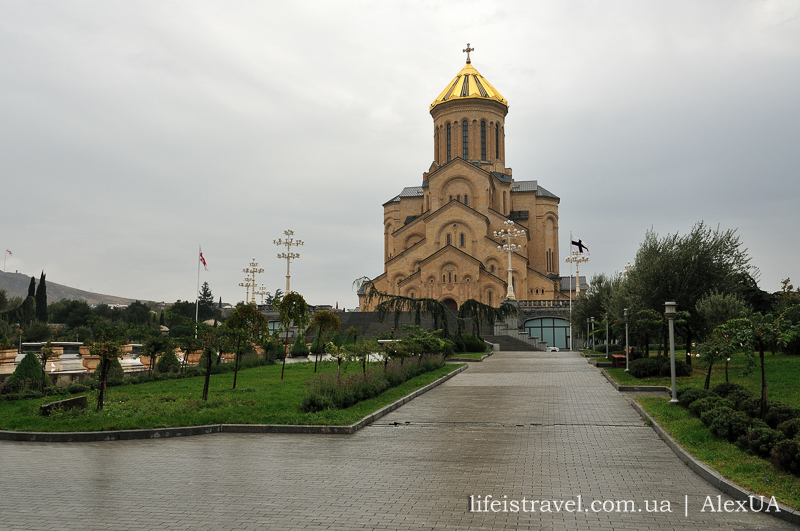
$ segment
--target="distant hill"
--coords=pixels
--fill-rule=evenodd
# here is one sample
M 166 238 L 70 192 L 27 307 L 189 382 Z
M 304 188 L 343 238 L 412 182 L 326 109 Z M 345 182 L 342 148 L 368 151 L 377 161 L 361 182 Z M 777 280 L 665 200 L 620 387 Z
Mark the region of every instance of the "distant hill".
M 108 304 L 128 304 L 136 300 L 127 298 L 95 293 L 77 289 L 55 283 L 46 277 L 46 285 L 47 289 L 48 303 L 56 302 L 62 299 L 81 300 L 86 301 L 89 305 L 94 305 L 103 303 Z M 4 289 L 9 297 L 18 296 L 26 298 L 31 276 L 20 273 L 0 272 L 0 289 Z M 37 286 L 39 282 L 39 275 L 35 276 Z

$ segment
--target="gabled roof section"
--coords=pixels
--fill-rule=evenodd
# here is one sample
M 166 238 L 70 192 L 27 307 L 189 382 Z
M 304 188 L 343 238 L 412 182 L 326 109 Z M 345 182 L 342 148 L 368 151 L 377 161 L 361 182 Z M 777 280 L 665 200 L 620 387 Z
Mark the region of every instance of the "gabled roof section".
M 448 252 L 455 252 L 461 255 L 478 264 L 480 268 L 485 270 L 485 265 L 481 261 L 452 245 L 445 245 L 427 257 L 420 261 L 420 265 L 424 264 Z
M 396 196 L 383 204 L 382 206 L 395 202 L 400 202 L 401 198 L 408 197 L 423 197 L 423 186 L 414 186 L 412 187 L 406 187 Z
M 488 224 L 489 220 L 488 217 L 480 212 L 474 209 L 469 206 L 465 205 L 461 202 L 456 200 L 450 200 L 443 206 L 434 211 L 423 216 L 426 222 L 436 216 L 440 213 L 445 211 L 448 207 L 459 208 L 459 206 L 467 211 L 467 212 L 472 213 L 484 219 Z
M 534 180 L 530 181 L 518 181 L 514 182 L 511 192 L 513 193 L 522 192 L 535 192 L 537 197 L 547 197 L 556 199 L 560 199 L 559 197 L 538 185 L 538 181 Z

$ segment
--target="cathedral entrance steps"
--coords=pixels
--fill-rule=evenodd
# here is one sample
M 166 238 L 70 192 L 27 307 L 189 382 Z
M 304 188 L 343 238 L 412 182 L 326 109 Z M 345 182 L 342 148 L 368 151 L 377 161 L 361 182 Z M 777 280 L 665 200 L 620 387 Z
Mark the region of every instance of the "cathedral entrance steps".
M 483 339 L 491 343 L 499 344 L 499 349 L 501 352 L 506 351 L 513 351 L 517 352 L 526 351 L 532 351 L 536 349 L 523 341 L 504 335 L 483 335 Z

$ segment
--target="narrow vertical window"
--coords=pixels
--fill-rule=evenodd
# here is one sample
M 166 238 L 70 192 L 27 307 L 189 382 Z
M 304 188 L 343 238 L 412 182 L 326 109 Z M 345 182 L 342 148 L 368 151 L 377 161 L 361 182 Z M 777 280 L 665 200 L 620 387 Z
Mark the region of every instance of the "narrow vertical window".
M 451 159 L 451 125 L 449 122 L 446 127 L 446 157 L 448 163 Z
M 415 298 L 415 293 L 413 292 L 410 293 L 410 298 Z
M 446 245 L 451 245 L 451 236 L 452 235 L 448 234 L 446 236 Z
M 454 282 L 458 283 L 457 282 L 457 274 L 454 274 Z
M 457 201 L 460 202 L 461 202 L 461 196 L 459 193 L 457 196 Z
M 446 281 L 446 277 L 443 273 L 443 278 L 442 282 L 445 283 Z
M 469 134 L 468 129 L 468 123 L 465 119 L 462 123 L 462 157 L 466 160 L 468 160 L 468 138 Z
M 448 282 L 451 283 L 452 283 L 452 273 L 448 273 Z
M 464 204 L 468 206 L 468 197 L 465 193 L 464 198 Z
M 460 235 L 460 247 L 465 247 L 465 235 L 466 234 L 462 233 Z
M 449 201 L 452 201 L 453 200 L 453 196 L 451 194 L 449 197 Z
M 492 291 L 488 291 L 488 304 L 491 305 L 492 303 L 492 295 L 493 295 Z
M 506 212 L 506 193 L 504 190 L 503 195 L 503 199 L 502 204 L 503 212 L 502 212 L 505 216 Z
M 499 123 L 495 123 L 495 158 L 499 160 Z
M 481 160 L 486 160 L 486 122 L 482 120 L 481 123 Z

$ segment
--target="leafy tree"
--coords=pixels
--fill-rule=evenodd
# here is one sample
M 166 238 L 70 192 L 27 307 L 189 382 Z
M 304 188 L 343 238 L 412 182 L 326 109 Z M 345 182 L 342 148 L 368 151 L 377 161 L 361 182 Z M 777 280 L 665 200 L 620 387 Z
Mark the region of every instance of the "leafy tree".
M 289 327 L 293 322 L 297 328 L 300 335 L 310 321 L 307 303 L 299 293 L 295 292 L 291 292 L 274 303 L 273 307 L 276 307 L 279 314 L 279 319 L 286 333 L 285 342 L 286 347 L 288 348 L 288 341 Z M 283 362 L 281 377 L 283 381 L 286 361 L 286 355 Z
M 0 289 L 0 312 L 4 311 L 8 306 L 8 300 L 7 291 L 4 289 Z
M 149 368 L 150 375 L 156 365 L 156 360 L 160 355 L 162 360 L 171 353 L 177 364 L 177 369 L 180 370 L 180 365 L 174 351 L 175 346 L 171 338 L 159 332 L 152 331 L 148 336 L 143 345 L 143 351 L 150 357 Z M 163 372 L 161 369 L 160 359 L 158 371 Z M 166 366 L 166 360 L 163 365 Z
M 338 346 L 332 342 L 328 342 L 325 349 L 326 353 L 337 360 L 337 382 L 341 381 L 340 380 L 341 372 L 341 365 L 342 361 L 346 358 L 347 354 L 346 348 L 340 345 Z
M 52 323 L 62 323 L 71 329 L 81 326 L 87 326 L 90 318 L 94 313 L 86 301 L 64 299 L 52 303 L 48 305 L 48 320 Z
M 106 391 L 108 376 L 112 360 L 117 360 L 123 356 L 122 345 L 123 337 L 125 332 L 124 328 L 108 324 L 96 318 L 91 321 L 95 329 L 94 333 L 98 340 L 88 343 L 90 354 L 100 358 L 100 389 L 98 395 L 97 411 L 101 411 L 103 407 L 103 401 Z
M 212 358 L 215 354 L 219 355 L 220 340 L 219 333 L 216 329 L 210 328 L 204 330 L 201 343 L 206 362 L 206 370 L 202 397 L 203 401 L 207 401 L 210 383 L 210 379 L 212 364 Z
M 457 335 L 463 334 L 463 328 L 469 321 L 472 325 L 472 333 L 480 339 L 481 325 L 483 323 L 490 327 L 494 326 L 495 322 L 517 315 L 519 312 L 516 306 L 505 302 L 496 308 L 473 299 L 469 299 L 463 303 L 459 309 L 458 320 L 458 328 Z
M 46 366 L 49 359 L 56 357 L 55 350 L 50 341 L 47 341 L 47 343 L 41 347 L 40 351 L 41 365 L 42 378 L 41 385 L 41 390 L 44 394 L 45 386 L 46 382 L 47 384 Z
M 225 324 L 230 331 L 229 337 L 232 345 L 236 348 L 233 388 L 235 389 L 243 343 L 249 345 L 255 343 L 268 334 L 268 320 L 253 304 L 247 304 L 235 308 Z
M 308 328 L 317 330 L 317 336 L 312 347 L 318 344 L 323 344 L 324 338 L 327 333 L 333 330 L 339 330 L 341 327 L 341 319 L 334 313 L 327 310 L 322 310 L 315 313 Z M 317 372 L 317 368 L 320 350 L 321 349 L 316 348 L 312 350 L 315 354 L 314 372 Z
M 715 328 L 731 319 L 745 315 L 750 313 L 750 309 L 747 305 L 740 297 L 735 294 L 723 294 L 715 289 L 705 295 L 697 302 L 696 307 L 698 315 L 704 320 L 707 331 L 713 331 Z
M 39 283 L 37 287 L 35 295 L 36 303 L 36 309 L 37 319 L 42 322 L 46 323 L 48 319 L 47 299 L 46 288 L 45 273 L 42 271 Z
M 140 301 L 136 300 L 127 307 L 124 311 L 124 315 L 123 320 L 128 323 L 136 325 L 144 325 L 150 322 L 150 311 L 149 307 Z

